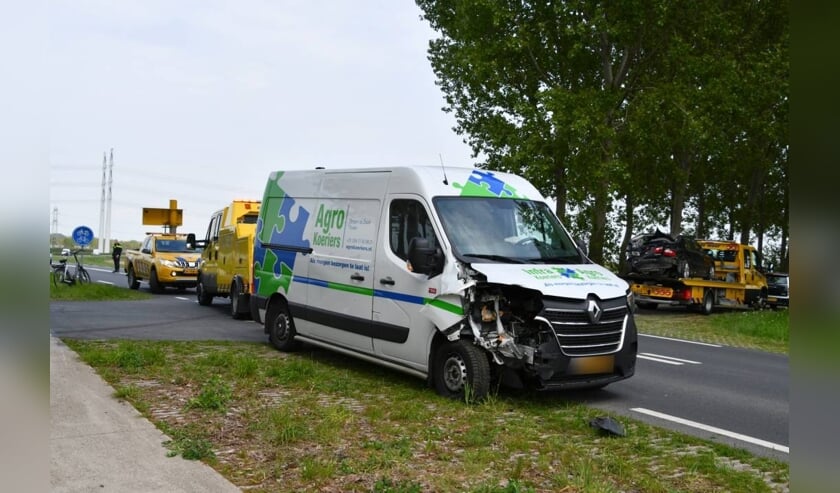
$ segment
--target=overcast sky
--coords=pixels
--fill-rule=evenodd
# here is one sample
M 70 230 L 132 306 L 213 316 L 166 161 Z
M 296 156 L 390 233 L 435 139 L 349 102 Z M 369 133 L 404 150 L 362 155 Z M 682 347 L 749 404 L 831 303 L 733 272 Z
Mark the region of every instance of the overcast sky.
M 110 238 L 137 241 L 156 227 L 142 225 L 142 207 L 167 207 L 173 198 L 183 210 L 184 223 L 177 231 L 204 234 L 210 214 L 234 198 L 261 199 L 266 178 L 272 170 L 427 164 L 473 166 L 470 149 L 452 129 L 455 118 L 441 110 L 445 103 L 425 53 L 434 34 L 412 0 L 351 1 L 231 0 L 61 0 L 48 3 L 49 32 L 47 77 L 50 184 L 50 231 L 57 210 L 58 233 L 69 235 L 76 226 L 87 225 L 99 236 L 103 157 L 114 148 Z

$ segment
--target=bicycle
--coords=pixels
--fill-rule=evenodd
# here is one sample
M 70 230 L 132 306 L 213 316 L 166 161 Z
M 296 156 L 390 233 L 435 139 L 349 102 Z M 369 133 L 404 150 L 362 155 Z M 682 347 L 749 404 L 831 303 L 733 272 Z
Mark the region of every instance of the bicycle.
M 84 267 L 78 255 L 84 250 L 76 250 L 71 253 L 75 261 L 75 265 L 72 268 L 68 258 L 62 258 L 56 263 L 51 262 L 51 275 L 54 286 L 58 286 L 59 283 L 70 285 L 79 284 L 89 284 L 91 280 L 90 274 Z

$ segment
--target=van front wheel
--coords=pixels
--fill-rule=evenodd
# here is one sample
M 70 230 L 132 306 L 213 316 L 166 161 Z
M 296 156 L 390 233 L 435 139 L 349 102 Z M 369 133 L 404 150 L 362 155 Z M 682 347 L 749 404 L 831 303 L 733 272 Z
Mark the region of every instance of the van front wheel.
M 451 341 L 439 346 L 434 359 L 434 382 L 436 390 L 442 396 L 471 403 L 483 400 L 489 392 L 491 376 L 489 362 L 483 351 L 468 340 Z
M 294 340 L 295 334 L 294 325 L 291 316 L 285 303 L 281 301 L 274 301 L 269 306 L 265 323 L 268 330 L 270 343 L 277 349 L 283 351 L 292 351 L 298 347 L 298 343 Z

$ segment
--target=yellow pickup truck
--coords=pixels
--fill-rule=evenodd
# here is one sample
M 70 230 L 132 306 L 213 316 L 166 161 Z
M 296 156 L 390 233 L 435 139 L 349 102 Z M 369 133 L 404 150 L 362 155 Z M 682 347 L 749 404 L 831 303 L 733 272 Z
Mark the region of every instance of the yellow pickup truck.
M 149 233 L 144 240 L 139 250 L 127 250 L 123 252 L 124 262 L 124 269 L 127 274 L 128 285 L 130 289 L 138 289 L 142 280 L 148 282 L 150 290 L 154 293 L 160 293 L 167 287 L 173 287 L 182 291 L 188 288 L 193 288 L 197 285 L 198 266 L 201 253 L 187 244 L 187 235 L 181 234 L 157 233 Z

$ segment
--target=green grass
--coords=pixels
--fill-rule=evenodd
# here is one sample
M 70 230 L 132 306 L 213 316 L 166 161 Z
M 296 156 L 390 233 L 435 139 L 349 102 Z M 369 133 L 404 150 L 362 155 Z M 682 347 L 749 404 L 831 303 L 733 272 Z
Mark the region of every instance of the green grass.
M 228 403 L 232 396 L 232 390 L 228 383 L 222 380 L 219 375 L 212 375 L 202 386 L 201 390 L 197 396 L 189 400 L 187 404 L 187 409 L 202 409 L 222 412 L 226 410 Z
M 786 308 L 781 310 L 737 311 L 718 312 L 705 316 L 685 311 L 674 310 L 663 313 L 659 311 L 652 313 L 636 313 L 636 323 L 640 333 L 720 344 L 729 346 L 756 349 L 771 352 L 789 354 L 789 312 Z
M 48 273 L 50 294 L 50 301 L 97 301 L 120 300 L 144 300 L 153 297 L 149 293 L 127 289 L 123 286 L 117 286 L 100 283 L 94 281 L 89 284 L 77 284 L 69 285 L 61 283 L 55 285 L 52 281 L 51 273 Z
M 790 486 L 788 464 L 619 417 L 627 436 L 606 438 L 590 426 L 588 421 L 604 412 L 591 409 L 559 393 L 499 393 L 476 405 L 440 398 L 418 379 L 326 351 L 312 350 L 289 354 L 279 353 L 266 344 L 218 342 L 133 341 L 129 342 L 70 340 L 64 341 L 128 400 L 172 439 L 169 453 L 206 461 L 242 489 L 273 492 L 279 484 L 287 491 L 406 491 L 530 492 L 543 491 L 648 492 L 783 491 Z

